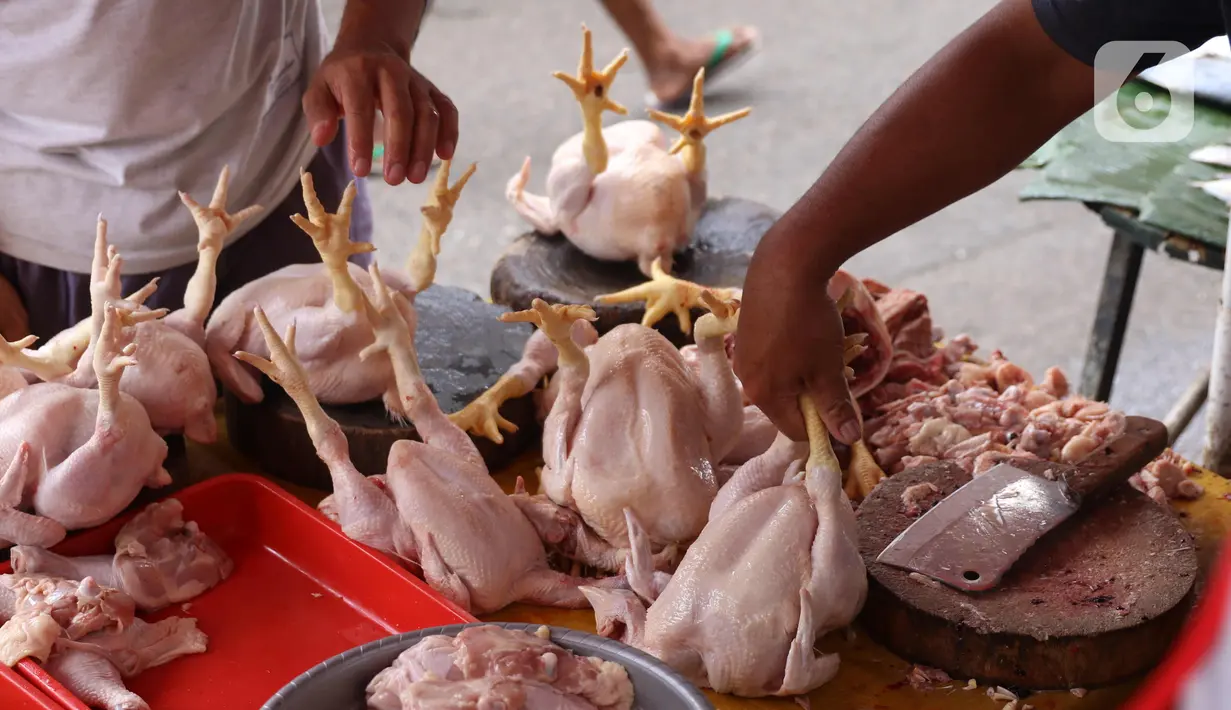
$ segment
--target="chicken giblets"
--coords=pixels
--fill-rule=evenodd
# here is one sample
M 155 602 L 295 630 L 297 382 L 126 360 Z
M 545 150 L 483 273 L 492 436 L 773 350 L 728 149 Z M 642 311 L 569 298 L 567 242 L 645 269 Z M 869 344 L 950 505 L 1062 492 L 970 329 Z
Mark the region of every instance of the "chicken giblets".
M 365 359 L 388 358 L 401 404 L 423 441 L 398 440 L 391 450 L 385 478 L 388 494 L 356 471 L 348 458 L 346 439 L 338 425 L 325 414 L 308 388 L 308 377 L 295 354 L 295 328 L 292 322 L 283 341 L 259 306 L 253 314 L 266 339 L 270 361 L 242 351 L 236 357 L 256 367 L 282 386 L 299 406 L 319 455 L 330 469 L 335 487 L 329 505 L 348 536 L 420 564 L 428 584 L 460 607 L 477 614 L 492 612 L 518 600 L 579 609 L 587 604 L 577 587 L 586 582 L 548 569 L 544 548 L 534 528 L 489 474 L 471 438 L 446 418 L 420 374 L 411 329 L 403 315 L 408 306 L 400 293 L 388 290 L 374 264 L 371 273 L 375 303 L 360 296 L 376 338 L 360 355 Z M 598 581 L 601 586 L 622 586 L 622 577 Z
M 679 131 L 681 136 L 669 150 L 661 128 L 646 120 L 629 120 L 604 129 L 601 122 L 604 110 L 623 115 L 628 111 L 609 97 L 611 84 L 628 55 L 627 49 L 602 71 L 594 71 L 591 32 L 583 26 L 583 49 L 577 76 L 555 73 L 572 90 L 580 106 L 584 130 L 564 142 L 553 155 L 545 197 L 524 192 L 530 176 L 530 159 L 525 161 L 520 172 L 509 181 L 505 194 L 518 213 L 540 233 L 551 235 L 561 232 L 580 250 L 595 258 L 614 261 L 634 260 L 646 275 L 657 259 L 669 271 L 674 253 L 688 244 L 706 198 L 705 136 L 716 128 L 749 115 L 747 108 L 709 120 L 703 113 L 703 68 L 696 76 L 689 112 L 681 117 L 651 111 L 651 116 Z
M 301 179 L 308 217 L 292 216 L 298 226 L 311 237 L 325 263 L 291 265 L 237 289 L 218 306 L 206 329 L 206 350 L 215 371 L 225 386 L 246 403 L 260 402 L 264 396 L 255 372 L 231 357 L 238 349 L 265 357 L 269 355 L 261 330 L 251 315 L 258 304 L 280 332 L 294 321 L 299 339 L 298 356 L 308 377 L 309 389 L 318 401 L 330 404 L 353 404 L 383 397 L 389 413 L 397 418 L 405 417 L 398 398 L 389 362 L 384 358 L 359 359 L 359 353 L 374 342 L 362 300 L 373 293 L 373 285 L 364 269 L 347 261 L 353 255 L 373 251 L 373 245 L 349 241 L 351 209 L 356 192 L 353 182 L 345 191 L 336 214 L 327 213 L 315 194 L 311 174 L 304 172 Z M 450 164 L 448 160 L 440 167 L 433 189 L 421 210 L 424 219 L 419 244 L 408 263 L 409 276 L 393 273 L 387 275 L 388 283 L 406 298 L 398 301 L 404 320 L 415 324 L 414 295 L 431 284 L 442 237 L 452 217 L 452 210 L 475 167 L 474 163 L 452 187 L 448 184 Z
M 860 611 L 866 596 L 866 574 L 858 549 L 854 513 L 842 486 L 842 473 L 816 409 L 804 404 L 812 454 L 801 468 L 802 446 L 780 436 L 766 453 L 744 465 L 727 484 L 713 506 L 708 524 L 671 578 L 649 566 L 649 545 L 634 516 L 629 515 L 630 545 L 628 579 L 639 596 L 653 602 L 647 611 L 638 596 L 625 591 L 584 589 L 595 609 L 599 631 L 646 650 L 666 662 L 693 682 L 721 692 L 750 697 L 803 694 L 827 682 L 838 672 L 838 656 L 815 654 L 814 642 L 828 632 L 848 625 Z
M 502 315 L 501 320 L 535 322 L 555 345 L 559 354 L 558 392 L 544 426 L 542 486 L 548 497 L 558 505 L 575 510 L 595 534 L 567 553 L 600 569 L 617 570 L 622 564 L 627 537 L 623 510 L 630 507 L 648 526 L 650 539 L 658 550 L 685 545 L 699 535 L 719 483 L 715 468 L 736 441 L 743 417 L 740 393 L 723 346 L 723 336 L 736 328 L 738 305 L 705 296 L 711 313 L 698 323 L 697 334 L 702 363 L 700 376 L 685 364 L 678 350 L 656 331 L 637 325 L 622 325 L 605 334 L 587 353 L 573 341 L 573 322 L 579 319 L 593 320 L 594 312 L 587 306 L 551 306 L 536 298 L 531 311 Z
M 619 664 L 594 657 L 578 656 L 552 642 L 545 626 L 536 634 L 487 625 L 463 629 L 457 636 L 431 635 L 398 656 L 393 665 L 379 672 L 366 688 L 368 710 L 417 710 L 423 708 L 490 708 L 515 707 L 530 710 L 630 710 L 633 700 L 633 688 L 626 670 Z
M 121 373 L 138 362 L 132 341 L 136 325 L 161 316 L 162 312 L 128 312 L 110 303 L 101 306 L 103 317 L 97 340 L 91 344 L 94 373 L 98 381 L 98 390 L 83 389 L 57 383 L 40 383 L 18 391 L 0 401 L 0 466 L 7 467 L 29 447 L 22 502 L 33 507 L 34 512 L 69 529 L 87 528 L 109 520 L 131 503 L 143 486 L 158 487 L 172 480 L 162 465 L 167 455 L 167 445 L 152 427 L 144 407 L 136 399 L 120 390 Z M 0 349 L 0 363 L 11 362 L 14 346 L 6 342 Z

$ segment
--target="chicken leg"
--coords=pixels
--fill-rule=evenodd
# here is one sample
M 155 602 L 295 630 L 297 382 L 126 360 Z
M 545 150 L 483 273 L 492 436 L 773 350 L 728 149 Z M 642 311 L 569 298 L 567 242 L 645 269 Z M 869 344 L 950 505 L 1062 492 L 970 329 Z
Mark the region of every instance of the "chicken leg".
M 19 510 L 30 472 L 31 458 L 31 446 L 23 441 L 0 481 L 0 547 L 14 544 L 50 547 L 63 540 L 67 533 L 63 525 L 54 520 Z
M 281 386 L 298 406 L 318 455 L 330 471 L 333 488 L 331 509 L 338 515 L 337 521 L 346 535 L 355 540 L 408 561 L 417 560 L 412 542 L 401 524 L 395 504 L 380 488 L 357 470 L 350 459 L 346 437 L 340 426 L 326 414 L 308 386 L 307 374 L 298 360 L 295 349 L 295 325 L 293 321 L 287 328 L 285 339 L 279 337 L 262 309 L 257 305 L 253 314 L 264 336 L 271 355 L 269 360 L 243 351 L 235 352 L 236 358 L 255 367 Z
M 94 370 L 98 385 L 96 419 L 93 434 L 56 466 L 42 475 L 33 498 L 34 509 L 40 515 L 54 519 L 72 530 L 104 523 L 130 503 L 142 486 L 158 487 L 172 482 L 170 476 L 161 465 L 166 455 L 166 444 L 151 428 L 148 417 L 139 403 L 120 392 L 120 378 L 125 369 L 136 364 L 135 346 L 132 342 L 134 326 L 161 316 L 159 312 L 126 313 L 108 302 L 103 308 L 104 320 L 98 340 L 92 344 Z
M 583 48 L 576 76 L 557 71 L 552 75 L 565 83 L 572 91 L 580 107 L 584 129 L 583 150 L 587 165 L 596 176 L 606 171 L 608 156 L 607 146 L 602 134 L 602 115 L 606 110 L 621 115 L 627 115 L 627 109 L 610 98 L 610 88 L 619 70 L 629 58 L 628 49 L 624 50 L 601 71 L 595 71 L 593 64 L 592 36 L 590 30 L 583 24 Z
M 117 668 L 102 655 L 89 651 L 74 649 L 65 649 L 54 654 L 44 666 L 44 670 L 59 682 L 76 697 L 91 707 L 106 710 L 150 710 L 149 705 L 139 696 L 127 689 Z
M 477 168 L 477 164 L 473 162 L 453 186 L 448 185 L 451 160 L 446 160 L 439 168 L 435 180 L 421 211 L 423 218 L 417 245 L 408 258 L 406 269 L 416 293 L 421 292 L 433 283 L 436 269 L 436 258 L 440 255 L 442 237 L 452 220 L 454 208 L 466 184 Z
M 571 488 L 565 464 L 568 453 L 568 448 L 581 413 L 581 398 L 589 373 L 589 363 L 585 353 L 572 339 L 573 324 L 576 320 L 594 321 L 597 317 L 590 306 L 564 305 L 550 306 L 541 299 L 534 299 L 531 310 L 502 314 L 500 320 L 504 322 L 530 322 L 535 324 L 553 344 L 558 354 L 559 369 L 555 377 L 559 388 L 552 410 L 544 424 L 543 450 L 544 462 L 542 482 L 550 497 L 558 503 L 567 506 Z
M 732 123 L 751 114 L 751 108 L 747 107 L 713 118 L 707 117 L 704 112 L 704 86 L 705 68 L 701 67 L 695 76 L 689 109 L 682 117 L 652 109 L 647 112 L 652 118 L 671 127 L 680 133 L 680 137 L 670 149 L 670 154 L 680 154 L 686 169 L 691 176 L 704 174 L 706 166 L 706 150 L 703 139 L 719 127 Z
M 298 214 L 292 215 L 291 220 L 311 237 L 329 274 L 333 287 L 333 299 L 336 306 L 343 313 L 355 312 L 361 308 L 363 293 L 349 272 L 348 259 L 355 255 L 374 251 L 374 245 L 363 242 L 352 242 L 349 237 L 352 208 L 357 189 L 353 180 L 348 184 L 335 215 L 328 213 L 317 197 L 311 173 L 302 170 L 301 179 L 303 198 L 308 214 L 307 218 Z
M 243 222 L 259 213 L 263 208 L 258 205 L 250 206 L 232 214 L 226 210 L 230 173 L 229 166 L 224 165 L 219 176 L 213 195 L 208 205 L 202 206 L 186 192 L 179 192 L 180 200 L 189 210 L 198 229 L 198 261 L 197 268 L 187 285 L 184 297 L 184 307 L 167 317 L 166 322 L 190 337 L 203 347 L 205 323 L 214 303 L 216 288 L 216 263 L 228 236 Z

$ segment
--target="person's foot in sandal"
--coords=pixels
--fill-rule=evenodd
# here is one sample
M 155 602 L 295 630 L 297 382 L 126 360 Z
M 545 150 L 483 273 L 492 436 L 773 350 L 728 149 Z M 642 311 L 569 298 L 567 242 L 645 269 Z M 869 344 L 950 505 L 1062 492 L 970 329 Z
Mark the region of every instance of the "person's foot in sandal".
M 758 47 L 760 36 L 756 28 L 748 26 L 720 30 L 706 39 L 695 40 L 675 38 L 671 46 L 658 53 L 655 59 L 643 58 L 651 89 L 645 99 L 648 106 L 660 109 L 679 108 L 688 104 L 694 77 L 700 68 L 705 67 L 707 88 L 716 79 L 754 54 Z

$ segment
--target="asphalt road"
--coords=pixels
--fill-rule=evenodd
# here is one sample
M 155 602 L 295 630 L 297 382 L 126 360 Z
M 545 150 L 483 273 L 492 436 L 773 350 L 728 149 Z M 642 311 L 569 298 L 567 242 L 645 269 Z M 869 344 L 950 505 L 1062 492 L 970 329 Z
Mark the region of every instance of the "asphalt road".
M 990 0 L 862 0 L 856 3 L 802 3 L 795 0 L 661 0 L 662 11 L 678 32 L 698 35 L 732 23 L 758 24 L 765 40 L 761 55 L 707 91 L 707 108 L 716 113 L 751 104 L 754 115 L 717 133 L 708 143 L 711 192 L 742 196 L 785 210 L 803 193 L 862 122 L 922 62 L 993 4 Z M 457 162 L 479 161 L 479 169 L 458 206 L 442 255 L 437 280 L 487 294 L 489 272 L 500 252 L 525 227 L 504 200 L 504 185 L 528 154 L 535 161 L 531 189 L 540 191 L 553 148 L 579 128 L 575 102 L 550 72 L 575 68 L 583 20 L 594 30 L 596 61 L 605 61 L 627 45 L 597 2 L 574 0 L 438 0 L 414 52 L 414 64 L 453 98 L 461 110 L 462 132 Z M 994 347 L 1039 376 L 1048 365 L 1059 365 L 1077 382 L 1111 234 L 1079 204 L 1019 202 L 1015 196 L 1030 176 L 1014 174 L 881 244 L 847 264 L 854 273 L 921 290 L 931 299 L 934 318 L 951 335 L 967 331 L 988 350 Z M 1161 418 L 1210 356 L 1219 274 L 1152 254 L 1147 256 L 1112 401 L 1126 412 Z M 422 186 L 391 187 L 372 179 L 381 261 L 401 264 L 417 234 Z M 631 60 L 616 81 L 612 94 L 636 115 L 642 113 L 645 87 L 637 62 Z M 1197 455 L 1205 426 L 1198 420 L 1180 442 L 1181 452 Z M 322 0 L 328 20 L 335 28 L 344 0 Z

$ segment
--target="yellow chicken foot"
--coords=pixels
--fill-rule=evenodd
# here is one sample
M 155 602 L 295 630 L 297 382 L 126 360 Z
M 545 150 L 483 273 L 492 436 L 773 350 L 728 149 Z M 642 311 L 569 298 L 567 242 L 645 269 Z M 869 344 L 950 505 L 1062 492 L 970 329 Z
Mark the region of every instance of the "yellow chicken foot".
M 601 304 L 645 302 L 647 307 L 641 323 L 644 327 L 653 327 L 669 313 L 676 313 L 682 333 L 690 333 L 692 327 L 690 311 L 703 305 L 702 294 L 707 292 L 724 301 L 738 298 L 741 293 L 739 289 L 721 288 L 708 288 L 695 283 L 675 278 L 662 269 L 661 259 L 656 259 L 651 266 L 651 281 L 614 293 L 597 296 L 596 301 Z
M 875 487 L 886 475 L 880 467 L 871 453 L 865 440 L 859 440 L 852 447 L 851 461 L 847 471 L 847 480 L 845 489 L 851 500 L 861 500 L 867 497 Z
M 502 444 L 504 440 L 501 432 L 514 433 L 518 431 L 518 427 L 500 414 L 500 407 L 506 402 L 530 393 L 524 382 L 516 376 L 505 374 L 496 383 L 461 410 L 449 416 L 450 420 L 458 427 L 476 436 L 483 436 L 498 444 Z
M 420 210 L 423 218 L 418 242 L 408 259 L 406 268 L 416 293 L 423 291 L 433 283 L 439 254 L 441 249 L 441 240 L 453 218 L 453 211 L 467 182 L 477 169 L 477 163 L 472 163 L 456 183 L 450 186 L 448 180 L 452 161 L 444 161 L 440 167 L 428 196 Z
M 680 137 L 670 149 L 671 154 L 680 154 L 686 169 L 691 175 L 698 175 L 706 168 L 706 150 L 703 139 L 718 128 L 748 116 L 752 109 L 748 107 L 713 118 L 708 118 L 704 112 L 704 79 L 705 69 L 701 67 L 696 74 L 689 110 L 682 116 L 674 115 L 651 109 L 647 111 L 652 118 L 680 132 Z
M 740 301 L 736 299 L 722 299 L 708 291 L 701 291 L 700 298 L 703 304 L 710 312 L 699 319 L 696 326 L 696 334 L 695 338 L 699 343 L 712 338 L 722 338 L 726 335 L 736 332 L 739 320 Z
M 574 366 L 585 362 L 585 352 L 572 340 L 572 323 L 578 320 L 596 321 L 597 317 L 593 309 L 585 305 L 550 305 L 541 299 L 533 299 L 531 309 L 501 314 L 499 318 L 502 322 L 529 322 L 535 324 L 554 344 L 559 355 L 560 366 Z
M 375 246 L 369 243 L 355 243 L 350 241 L 349 232 L 352 208 L 356 193 L 354 180 L 346 187 L 336 214 L 328 214 L 316 195 L 311 174 L 303 170 L 301 177 L 303 197 L 308 214 L 307 218 L 299 214 L 291 215 L 292 221 L 311 237 L 330 275 L 333 286 L 335 305 L 343 312 L 353 312 L 361 308 L 363 295 L 358 285 L 349 273 L 348 260 L 353 255 L 375 251 Z
M 809 443 L 809 456 L 806 463 L 806 470 L 810 471 L 815 469 L 822 468 L 837 472 L 841 472 L 841 466 L 833 450 L 828 431 L 811 396 L 805 394 L 800 396 L 799 400 L 807 431 Z
M 611 111 L 619 115 L 627 115 L 627 109 L 610 98 L 610 88 L 618 71 L 627 60 L 629 53 L 625 48 L 603 71 L 594 71 L 591 31 L 583 24 L 583 48 L 576 77 L 557 70 L 553 75 L 569 86 L 580 106 L 583 123 L 583 152 L 590 170 L 596 175 L 606 171 L 608 156 L 607 146 L 602 134 L 602 112 Z
M 235 213 L 228 212 L 226 208 L 230 175 L 229 166 L 223 165 L 212 197 L 208 205 L 201 205 L 186 192 L 181 191 L 179 195 L 182 202 L 189 210 L 198 229 L 198 265 L 186 288 L 184 299 L 184 309 L 190 321 L 203 327 L 213 306 L 216 289 L 216 264 L 227 237 L 243 222 L 259 213 L 263 208 L 258 205 L 249 206 Z

